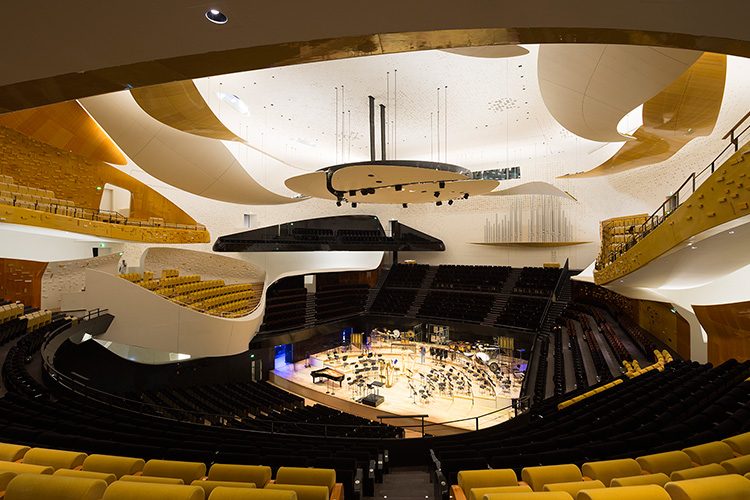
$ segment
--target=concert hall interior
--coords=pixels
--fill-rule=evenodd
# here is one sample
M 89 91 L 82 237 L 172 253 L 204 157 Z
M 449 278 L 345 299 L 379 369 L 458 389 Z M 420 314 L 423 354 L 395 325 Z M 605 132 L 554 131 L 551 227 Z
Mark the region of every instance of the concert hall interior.
M 364 498 L 456 500 L 706 500 L 750 499 L 750 255 L 744 247 L 750 236 L 750 36 L 746 27 L 750 4 L 662 0 L 553 2 L 380 2 L 369 6 L 340 2 L 97 2 L 82 0 L 73 4 L 20 3 L 8 9 L 0 90 L 0 494 L 7 500 L 112 500 L 158 497 L 162 500 L 360 500 Z

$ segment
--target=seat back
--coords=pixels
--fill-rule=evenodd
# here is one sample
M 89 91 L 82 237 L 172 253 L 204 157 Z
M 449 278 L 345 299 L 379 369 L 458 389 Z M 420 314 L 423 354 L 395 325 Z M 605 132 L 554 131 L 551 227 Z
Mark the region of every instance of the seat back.
M 269 484 L 264 488 L 268 490 L 274 490 L 293 491 L 296 493 L 298 500 L 329 500 L 330 491 L 326 486 L 318 485 L 283 484 Z
M 596 489 L 584 490 L 579 493 L 575 500 L 673 500 L 667 492 L 659 486 L 653 485 L 630 486 L 614 488 Z
M 605 486 L 609 486 L 613 478 L 632 476 L 639 476 L 643 473 L 641 467 L 635 459 L 618 459 L 616 460 L 609 460 L 584 463 L 581 469 L 583 475 L 594 480 L 600 480 Z
M 0 462 L 0 471 L 10 471 L 19 474 L 41 474 L 52 475 L 54 471 L 53 467 L 48 466 L 27 464 L 23 463 L 7 462 Z
M 729 474 L 724 476 L 707 477 L 667 483 L 665 488 L 672 500 L 730 500 L 750 498 L 750 480 L 738 475 Z
M 631 476 L 619 478 L 613 478 L 610 484 L 610 487 L 617 487 L 636 486 L 653 484 L 662 487 L 670 481 L 670 477 L 663 473 L 656 473 L 654 474 L 646 474 L 638 476 Z
M 518 485 L 517 477 L 514 471 L 510 469 L 484 469 L 480 470 L 458 471 L 457 483 L 468 497 L 472 489 L 477 488 L 511 486 Z
M 124 457 L 109 455 L 93 454 L 86 457 L 82 465 L 82 471 L 110 473 L 114 474 L 118 479 L 125 475 L 132 475 L 143 470 L 145 464 L 145 460 L 138 458 Z
M 129 475 L 124 475 L 118 481 L 132 482 L 160 484 L 181 485 L 185 485 L 184 481 L 180 478 L 164 477 L 155 476 Z
M 164 484 L 145 482 L 117 481 L 109 486 L 101 500 L 131 500 L 135 499 L 142 500 L 205 500 L 205 495 L 204 490 L 196 486 Z
M 298 500 L 296 492 L 289 490 L 259 489 L 245 488 L 217 487 L 211 494 L 209 500 Z
M 750 455 L 750 431 L 742 434 L 737 435 L 721 440 L 730 446 L 734 452 L 740 455 Z
M 670 476 L 670 481 L 679 481 L 698 478 L 716 476 L 727 474 L 727 472 L 721 465 L 713 463 L 707 465 L 676 471 L 673 472 Z
M 599 480 L 593 480 L 591 481 L 578 481 L 546 484 L 543 489 L 543 491 L 563 491 L 569 493 L 574 499 L 580 491 L 584 490 L 605 488 L 605 484 Z
M 690 458 L 694 462 L 700 465 L 706 465 L 712 463 L 717 464 L 735 457 L 731 447 L 726 443 L 719 441 L 715 441 L 683 449 L 683 450 Z
M 257 488 L 263 488 L 271 478 L 272 471 L 270 467 L 266 466 L 245 465 L 221 464 L 216 463 L 212 465 L 208 473 L 208 479 L 215 481 L 228 481 L 254 483 Z
M 108 485 L 112 483 L 117 480 L 116 476 L 114 474 L 108 473 L 85 471 L 69 469 L 59 469 L 53 473 L 53 476 L 60 476 L 75 477 L 93 479 L 99 479 L 105 481 Z
M 750 455 L 746 455 L 748 456 L 743 456 L 724 461 L 720 464 L 728 473 L 744 475 L 750 472 Z
M 478 487 L 470 489 L 466 497 L 469 500 L 482 500 L 486 494 L 504 493 L 532 492 L 531 487 L 527 485 L 517 485 L 513 486 Z
M 561 464 L 548 466 L 527 467 L 522 470 L 522 479 L 536 492 L 542 492 L 545 484 L 578 481 L 583 481 L 580 469 L 575 464 Z
M 482 500 L 572 500 L 573 498 L 569 493 L 557 491 L 559 492 L 527 492 L 505 493 L 493 493 L 485 494 Z
M 193 481 L 204 477 L 206 473 L 206 465 L 201 462 L 193 462 L 152 459 L 145 463 L 142 473 L 143 476 L 169 477 L 182 479 L 187 486 Z
M 331 469 L 317 469 L 290 467 L 280 467 L 277 472 L 276 477 L 276 484 L 305 485 L 310 485 L 327 486 L 329 496 L 336 482 L 335 470 Z
M 692 462 L 689 456 L 682 451 L 672 451 L 643 456 L 636 459 L 642 469 L 652 474 L 661 472 L 668 475 L 677 470 L 687 469 L 692 467 Z
M 0 443 L 0 460 L 5 461 L 11 462 L 15 462 L 23 458 L 26 452 L 32 449 L 28 446 L 5 443 Z
M 20 474 L 10 481 L 5 492 L 5 500 L 100 500 L 107 487 L 107 483 L 99 479 L 79 478 L 41 474 Z
M 247 488 L 256 488 L 255 483 L 245 482 L 219 481 L 205 480 L 196 480 L 191 483 L 192 486 L 197 486 L 203 489 L 205 493 L 206 498 L 210 497 L 211 492 L 218 487 Z
M 73 469 L 81 466 L 87 456 L 86 453 L 45 448 L 32 448 L 24 454 L 23 459 L 24 464 L 40 465 L 53 467 L 55 469 Z

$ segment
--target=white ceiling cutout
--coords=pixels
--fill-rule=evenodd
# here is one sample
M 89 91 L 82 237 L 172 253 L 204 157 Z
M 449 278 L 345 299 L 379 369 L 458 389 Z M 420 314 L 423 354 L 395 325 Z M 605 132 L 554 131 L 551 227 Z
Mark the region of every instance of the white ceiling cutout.
M 623 141 L 628 138 L 618 132 L 617 125 L 626 114 L 660 92 L 689 68 L 701 56 L 701 52 L 687 50 L 637 46 L 569 44 L 563 45 L 548 44 L 540 46 L 538 62 L 538 76 L 541 95 L 549 111 L 562 126 L 578 136 L 601 142 Z
M 529 182 L 514 187 L 486 194 L 485 196 L 502 196 L 525 195 L 536 195 L 534 194 L 557 196 L 566 198 L 575 199 L 566 192 L 546 182 Z

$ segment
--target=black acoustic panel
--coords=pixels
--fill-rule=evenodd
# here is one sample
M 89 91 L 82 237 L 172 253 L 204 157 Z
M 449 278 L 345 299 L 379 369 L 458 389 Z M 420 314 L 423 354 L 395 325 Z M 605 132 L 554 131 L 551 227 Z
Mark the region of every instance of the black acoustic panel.
M 336 251 L 445 251 L 445 246 L 441 240 L 394 221 L 392 224 L 393 236 L 387 236 L 376 216 L 368 215 L 347 215 L 303 220 L 256 229 L 219 237 L 212 248 L 215 252 Z

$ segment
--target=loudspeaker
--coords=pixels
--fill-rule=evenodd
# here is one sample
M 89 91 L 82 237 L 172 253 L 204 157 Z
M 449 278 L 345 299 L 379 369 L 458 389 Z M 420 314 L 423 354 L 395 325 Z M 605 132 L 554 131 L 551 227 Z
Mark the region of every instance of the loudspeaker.
M 93 258 L 94 257 L 98 257 L 99 251 L 99 247 L 92 247 Z
M 384 396 L 374 394 L 370 394 L 366 396 L 360 401 L 364 404 L 374 407 L 381 405 L 384 401 Z

